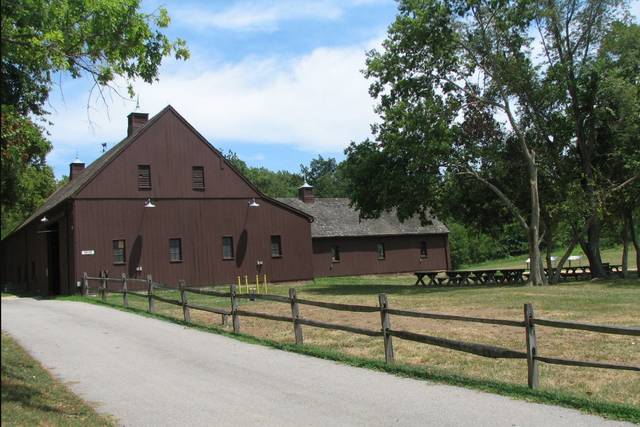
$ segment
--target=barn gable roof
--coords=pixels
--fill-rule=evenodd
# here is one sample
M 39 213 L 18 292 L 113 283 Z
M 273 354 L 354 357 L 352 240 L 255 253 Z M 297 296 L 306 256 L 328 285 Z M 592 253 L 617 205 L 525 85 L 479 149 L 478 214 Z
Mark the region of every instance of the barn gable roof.
M 311 232 L 313 238 L 332 237 L 357 237 L 391 235 L 424 234 L 441 234 L 449 232 L 446 226 L 434 217 L 428 217 L 430 224 L 422 225 L 419 218 L 415 216 L 400 223 L 395 211 L 383 212 L 379 218 L 373 219 L 360 219 L 358 211 L 350 206 L 350 200 L 346 198 L 316 198 L 314 203 L 305 203 L 297 198 L 280 198 L 279 200 L 314 217 L 314 221 L 311 225 Z
M 82 173 L 59 188 L 50 195 L 41 206 L 18 227 L 10 233 L 10 235 L 15 233 L 27 225 L 56 207 L 65 201 L 72 198 L 76 195 L 85 187 L 112 161 L 126 148 L 130 145 L 163 116 L 166 112 L 171 112 L 174 114 L 211 149 L 224 160 L 226 166 L 233 170 L 238 175 L 253 189 L 264 199 L 306 218 L 312 221 L 314 218 L 303 211 L 265 195 L 261 192 L 229 162 L 225 159 L 222 153 L 214 147 L 189 123 L 169 104 L 162 110 L 150 119 L 134 133 L 124 139 L 107 151 L 84 169 Z

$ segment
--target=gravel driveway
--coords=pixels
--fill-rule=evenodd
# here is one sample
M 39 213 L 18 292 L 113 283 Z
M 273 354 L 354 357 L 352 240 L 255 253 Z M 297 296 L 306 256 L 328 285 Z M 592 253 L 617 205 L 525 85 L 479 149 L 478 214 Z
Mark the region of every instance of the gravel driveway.
M 2 328 L 84 399 L 95 403 L 99 411 L 113 415 L 125 426 L 366 426 L 596 426 L 631 425 L 582 414 L 578 411 L 515 400 L 506 397 L 346 366 L 333 362 L 263 347 L 153 319 L 104 307 L 75 302 L 21 298 L 2 300 Z

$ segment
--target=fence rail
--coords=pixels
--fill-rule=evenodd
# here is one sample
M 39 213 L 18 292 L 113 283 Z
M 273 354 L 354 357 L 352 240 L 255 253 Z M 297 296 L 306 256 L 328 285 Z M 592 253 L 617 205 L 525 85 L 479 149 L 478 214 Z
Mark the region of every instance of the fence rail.
M 234 333 L 240 333 L 240 316 L 292 323 L 296 344 L 303 344 L 303 334 L 302 325 L 363 335 L 384 338 L 385 362 L 394 363 L 393 337 L 400 339 L 431 345 L 489 358 L 527 359 L 527 381 L 530 388 L 537 388 L 539 381 L 539 362 L 558 365 L 599 368 L 640 372 L 640 366 L 611 362 L 587 361 L 541 356 L 538 351 L 535 326 L 587 331 L 630 336 L 640 336 L 640 327 L 599 325 L 569 321 L 560 321 L 534 317 L 532 304 L 524 304 L 524 320 L 495 319 L 389 308 L 386 294 L 379 294 L 379 302 L 376 306 L 336 303 L 296 298 L 296 288 L 289 289 L 289 296 L 251 293 L 241 294 L 235 284 L 231 285 L 229 293 L 186 286 L 181 280 L 176 288 L 153 281 L 151 274 L 145 280 L 128 278 L 123 274 L 121 278 L 91 277 L 84 273 L 83 278 L 83 295 L 89 295 L 91 280 L 98 283 L 97 292 L 104 302 L 108 293 L 122 294 L 123 304 L 127 308 L 129 295 L 147 298 L 149 312 L 155 312 L 155 301 L 182 307 L 184 321 L 191 322 L 191 309 L 222 315 L 222 324 L 226 325 L 231 315 Z M 455 340 L 391 328 L 391 316 L 470 322 L 524 328 L 526 342 L 526 352 L 492 345 Z M 380 331 L 300 317 L 300 304 L 332 310 L 359 313 L 380 313 L 381 325 Z M 261 300 L 290 304 L 292 316 L 286 316 L 240 309 L 238 303 L 240 299 Z M 230 309 L 206 306 L 187 301 L 189 293 L 230 299 Z M 146 283 L 147 294 L 129 291 L 127 282 Z M 178 291 L 181 299 L 172 299 L 154 293 L 154 289 Z M 109 289 L 108 283 L 121 282 L 121 289 Z

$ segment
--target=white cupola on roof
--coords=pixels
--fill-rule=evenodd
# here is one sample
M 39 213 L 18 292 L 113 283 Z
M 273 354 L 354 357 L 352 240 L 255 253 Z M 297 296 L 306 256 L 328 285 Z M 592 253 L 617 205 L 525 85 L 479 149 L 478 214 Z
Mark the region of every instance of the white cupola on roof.
M 313 186 L 307 183 L 306 178 L 303 184 L 303 185 L 298 188 L 298 198 L 305 203 L 309 204 L 313 204 L 315 202 L 315 198 L 313 190 Z

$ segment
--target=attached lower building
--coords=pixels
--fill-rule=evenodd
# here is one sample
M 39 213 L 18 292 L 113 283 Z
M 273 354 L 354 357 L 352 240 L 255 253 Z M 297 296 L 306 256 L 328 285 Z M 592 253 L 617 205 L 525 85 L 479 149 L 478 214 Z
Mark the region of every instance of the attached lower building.
M 230 283 L 240 276 L 266 275 L 271 282 L 306 280 L 316 276 L 388 273 L 424 269 L 447 269 L 449 262 L 446 227 L 436 220 L 424 227 L 414 220 L 402 223 L 389 213 L 376 220 L 357 221 L 357 213 L 349 207 L 347 199 L 316 199 L 311 204 L 312 189 L 307 186 L 300 188 L 300 199 L 273 199 L 263 194 L 244 177 L 175 110 L 168 106 L 150 120 L 145 113 L 131 113 L 128 118 L 127 137 L 87 167 L 78 160 L 70 165 L 70 181 L 54 193 L 19 227 L 2 241 L 2 282 L 24 291 L 43 295 L 76 293 L 84 271 L 93 276 L 106 271 L 110 277 L 128 276 L 142 278 L 151 273 L 155 280 L 172 285 L 181 280 L 200 286 Z
M 435 218 L 427 218 L 427 224 L 423 225 L 416 216 L 400 223 L 395 212 L 383 212 L 378 219 L 361 219 L 357 211 L 351 207 L 349 199 L 343 198 L 313 198 L 313 188 L 307 184 L 299 189 L 299 198 L 281 198 L 280 201 L 313 217 L 315 221 L 311 224 L 312 256 L 314 276 L 336 276 L 399 273 L 421 270 L 445 270 L 450 268 L 448 240 L 448 229 Z

